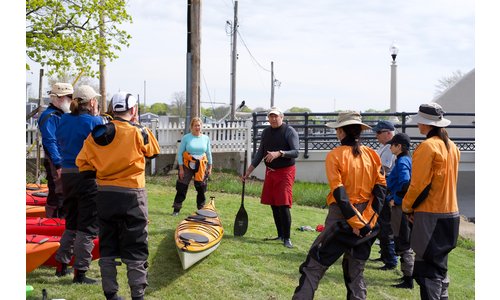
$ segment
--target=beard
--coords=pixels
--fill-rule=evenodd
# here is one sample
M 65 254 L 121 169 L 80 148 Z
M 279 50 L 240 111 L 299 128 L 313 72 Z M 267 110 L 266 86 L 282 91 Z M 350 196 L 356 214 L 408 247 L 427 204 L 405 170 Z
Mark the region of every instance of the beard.
M 71 111 L 70 108 L 71 103 L 67 101 L 64 100 L 61 104 L 60 107 L 61 111 L 62 109 L 64 113 L 69 113 Z

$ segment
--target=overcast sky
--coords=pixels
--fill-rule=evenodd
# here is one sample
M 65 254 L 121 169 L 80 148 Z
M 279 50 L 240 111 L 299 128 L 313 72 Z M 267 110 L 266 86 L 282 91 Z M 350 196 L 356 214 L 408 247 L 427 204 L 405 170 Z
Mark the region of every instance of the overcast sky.
M 275 104 L 285 110 L 294 106 L 307 107 L 316 112 L 327 112 L 340 109 L 366 110 L 371 108 L 382 110 L 390 108 L 390 71 L 391 59 L 389 49 L 394 41 L 399 48 L 397 59 L 397 111 L 415 111 L 420 103 L 432 101 L 438 80 L 458 70 L 466 74 L 475 67 L 474 2 L 469 0 L 371 1 L 307 0 L 269 1 L 263 0 L 239 0 L 238 5 L 239 35 L 237 43 L 238 57 L 236 71 L 236 105 L 244 99 L 250 108 L 270 107 L 271 87 L 271 61 L 273 61 L 275 76 L 282 84 L 275 89 Z M 132 36 L 129 47 L 119 53 L 119 58 L 109 64 L 107 71 L 107 90 L 110 95 L 120 90 L 127 90 L 144 98 L 144 82 L 146 81 L 146 103 L 171 102 L 173 93 L 186 90 L 186 31 L 187 1 L 135 0 L 129 2 L 129 10 L 134 23 L 123 26 Z M 234 1 L 227 0 L 202 1 L 201 82 L 201 99 L 203 107 L 212 107 L 230 103 L 231 38 L 226 27 L 226 21 L 233 22 Z M 38 91 L 36 79 L 32 91 Z

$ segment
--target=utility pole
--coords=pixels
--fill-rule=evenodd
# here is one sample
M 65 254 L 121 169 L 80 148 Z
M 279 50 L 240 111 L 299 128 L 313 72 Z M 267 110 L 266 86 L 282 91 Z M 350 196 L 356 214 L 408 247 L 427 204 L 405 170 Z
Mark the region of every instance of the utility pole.
M 144 110 L 146 106 L 146 80 L 144 80 L 144 90 L 143 94 L 144 100 Z
M 237 16 L 238 8 L 238 1 L 236 0 L 234 4 L 234 18 L 232 32 L 232 52 L 231 75 L 231 120 L 235 120 L 236 100 L 235 101 L 236 95 L 236 75 L 237 45 L 237 40 L 238 20 Z
M 271 96 L 270 107 L 274 107 L 274 76 L 273 61 L 271 61 Z
M 40 137 L 40 133 L 41 132 L 37 131 L 36 138 L 36 169 L 35 173 L 36 181 L 37 184 L 40 183 L 40 179 L 41 175 L 40 176 L 41 158 L 41 152 Z M 39 90 L 38 111 L 38 116 L 40 116 L 42 111 L 42 107 L 44 104 L 42 93 L 43 89 L 43 83 L 44 69 L 40 69 L 39 82 Z
M 187 47 L 186 80 L 186 112 L 185 133 L 189 132 L 189 126 L 191 119 L 200 115 L 200 53 L 201 35 L 200 30 L 201 4 L 201 0 L 188 0 L 187 17 Z
M 191 75 L 192 77 L 191 87 L 192 93 L 191 114 L 191 118 L 198 117 L 200 116 L 200 64 L 201 24 L 200 20 L 201 16 L 201 0 L 193 0 L 191 14 L 192 12 L 192 20 L 191 18 L 192 26 L 192 66 L 193 70 Z
M 105 79 L 106 68 L 105 57 L 102 49 L 100 49 L 99 58 L 99 88 L 101 97 L 100 101 L 101 111 L 107 112 L 106 86 L 106 77 Z M 99 33 L 101 41 L 105 42 L 105 20 L 104 11 L 101 11 L 99 18 Z M 100 0 L 101 7 L 105 6 L 104 5 L 104 0 Z

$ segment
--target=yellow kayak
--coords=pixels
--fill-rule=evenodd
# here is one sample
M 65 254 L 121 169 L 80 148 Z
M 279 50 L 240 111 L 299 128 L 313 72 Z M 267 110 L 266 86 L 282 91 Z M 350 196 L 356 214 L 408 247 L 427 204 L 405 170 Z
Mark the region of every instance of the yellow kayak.
M 187 217 L 179 223 L 176 229 L 174 237 L 176 244 L 177 250 L 183 269 L 185 270 L 213 252 L 219 245 L 223 236 L 224 232 L 221 221 L 215 208 L 214 199 L 209 203 L 199 210 Z

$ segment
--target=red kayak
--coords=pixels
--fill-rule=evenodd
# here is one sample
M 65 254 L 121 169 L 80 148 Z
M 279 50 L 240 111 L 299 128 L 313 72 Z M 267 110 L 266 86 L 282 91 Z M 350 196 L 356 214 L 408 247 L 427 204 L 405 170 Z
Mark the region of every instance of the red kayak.
M 26 194 L 26 205 L 39 206 L 45 206 L 47 199 L 48 193 L 46 192 L 31 192 L 27 191 Z
M 61 236 L 51 236 L 32 234 L 26 234 L 26 244 L 45 242 L 60 242 Z M 99 239 L 97 238 L 93 240 L 94 244 L 94 247 L 91 253 L 92 255 L 92 260 L 96 260 L 96 259 L 100 258 L 99 245 Z M 55 259 L 55 252 L 42 264 L 45 266 L 57 266 L 57 263 Z M 70 261 L 69 265 L 73 265 L 74 261 L 74 256 Z
M 61 236 L 65 229 L 65 219 L 55 218 L 28 217 L 26 217 L 26 234 L 35 234 L 51 236 Z

